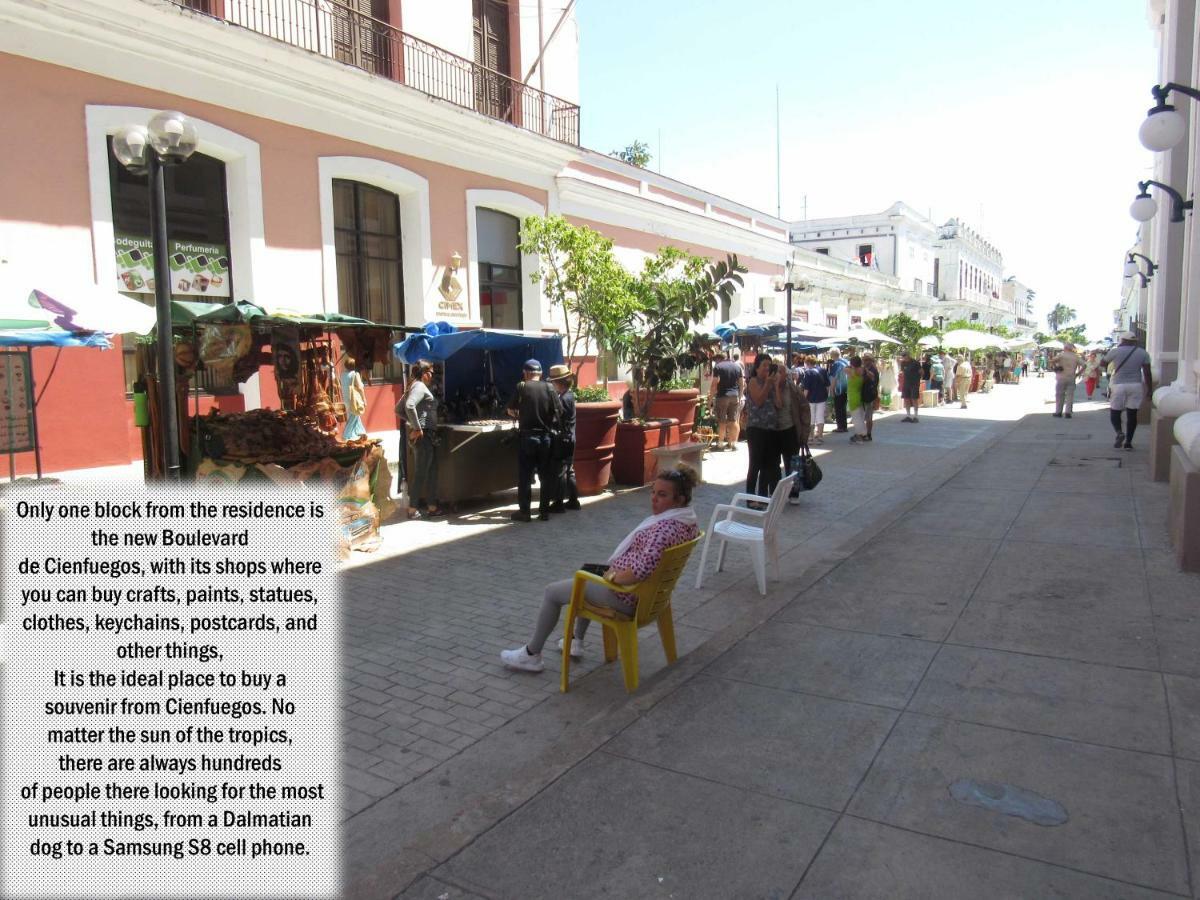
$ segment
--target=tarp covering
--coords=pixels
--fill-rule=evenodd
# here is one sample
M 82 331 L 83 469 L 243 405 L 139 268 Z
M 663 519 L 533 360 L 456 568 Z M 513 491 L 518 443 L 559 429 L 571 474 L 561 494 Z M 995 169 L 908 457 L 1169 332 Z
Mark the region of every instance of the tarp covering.
M 376 324 L 364 319 L 337 313 L 294 314 L 281 312 L 269 313 L 258 306 L 243 299 L 230 304 L 218 304 L 206 311 L 199 308 L 208 304 L 188 303 L 186 307 L 195 307 L 195 310 L 184 309 L 189 315 L 183 318 L 176 318 L 176 311 L 186 305 L 179 302 L 173 303 L 172 319 L 173 325 L 208 324 L 247 324 L 264 327 L 279 325 L 317 326 L 327 328 L 342 326 L 370 326 Z
M 564 362 L 561 336 L 490 330 L 466 330 L 447 334 L 413 334 L 393 346 L 395 357 L 409 364 L 422 360 L 444 363 L 448 397 L 459 391 L 468 393 L 494 382 L 501 399 L 506 400 L 521 379 L 524 361 L 537 358 L 545 376 L 551 366 Z

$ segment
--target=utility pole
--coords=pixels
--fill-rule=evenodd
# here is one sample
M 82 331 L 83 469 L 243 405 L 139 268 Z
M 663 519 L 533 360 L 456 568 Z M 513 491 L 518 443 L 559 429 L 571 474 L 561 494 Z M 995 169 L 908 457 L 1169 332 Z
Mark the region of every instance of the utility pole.
M 779 84 L 777 81 L 776 90 L 776 121 L 777 143 L 777 218 L 781 218 L 781 144 L 780 121 L 780 91 Z

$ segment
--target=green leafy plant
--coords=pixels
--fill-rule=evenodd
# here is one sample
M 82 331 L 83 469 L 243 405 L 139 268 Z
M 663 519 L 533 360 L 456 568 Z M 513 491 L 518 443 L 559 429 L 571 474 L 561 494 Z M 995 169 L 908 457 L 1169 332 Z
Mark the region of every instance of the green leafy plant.
M 609 155 L 641 168 L 647 168 L 652 158 L 647 144 L 639 140 L 635 140 L 624 149 L 612 151 Z
M 1076 311 L 1062 303 L 1056 303 L 1047 316 L 1047 321 L 1051 331 L 1056 333 L 1060 333 L 1076 320 Z
M 579 386 L 573 389 L 576 401 L 580 403 L 597 402 L 604 402 L 612 399 L 606 387 L 602 385 L 596 384 L 595 385 Z
M 867 325 L 901 342 L 903 349 L 916 353 L 919 349 L 918 340 L 927 335 L 936 333 L 935 329 L 921 325 L 915 318 L 901 312 L 880 319 L 868 320 Z
M 706 264 L 705 259 L 671 247 L 664 247 L 645 261 L 641 272 L 629 283 L 635 309 L 625 328 L 612 335 L 606 345 L 633 369 L 635 415 L 643 418 L 652 393 L 675 378 L 681 368 L 690 368 L 696 361 L 697 340 L 691 329 L 723 300 L 731 301 L 735 288 L 744 284 L 740 275 L 748 270 L 731 254 L 726 260 Z
M 560 216 L 534 217 L 525 218 L 522 226 L 520 251 L 539 256 L 539 270 L 531 274 L 531 281 L 540 282 L 551 305 L 561 310 L 567 363 L 574 364 L 576 378 L 587 354 L 598 346 L 610 346 L 614 336 L 626 326 L 636 309 L 634 299 L 629 289 L 630 277 L 617 261 L 612 251 L 613 244 L 610 239 L 587 227 L 573 225 Z

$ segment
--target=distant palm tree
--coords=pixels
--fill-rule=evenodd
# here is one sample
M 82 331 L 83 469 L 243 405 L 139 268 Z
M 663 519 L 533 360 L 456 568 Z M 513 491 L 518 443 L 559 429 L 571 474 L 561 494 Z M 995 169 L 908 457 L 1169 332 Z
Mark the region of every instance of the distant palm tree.
M 1046 317 L 1052 334 L 1056 334 L 1076 319 L 1076 311 L 1062 303 L 1057 303 Z

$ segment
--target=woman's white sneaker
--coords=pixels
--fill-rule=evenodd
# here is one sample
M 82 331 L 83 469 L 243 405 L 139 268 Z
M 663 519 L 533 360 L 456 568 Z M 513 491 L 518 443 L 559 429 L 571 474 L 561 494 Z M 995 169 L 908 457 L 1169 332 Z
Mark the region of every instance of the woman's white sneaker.
M 583 657 L 584 653 L 582 640 L 578 638 L 573 638 L 571 644 L 570 656 L 575 659 L 579 659 Z M 560 652 L 563 648 L 563 638 L 559 638 L 557 644 L 557 648 Z
M 515 670 L 539 673 L 544 671 L 544 664 L 540 653 L 535 655 L 529 654 L 525 645 L 518 648 L 501 651 L 500 656 L 503 664 L 507 667 Z

